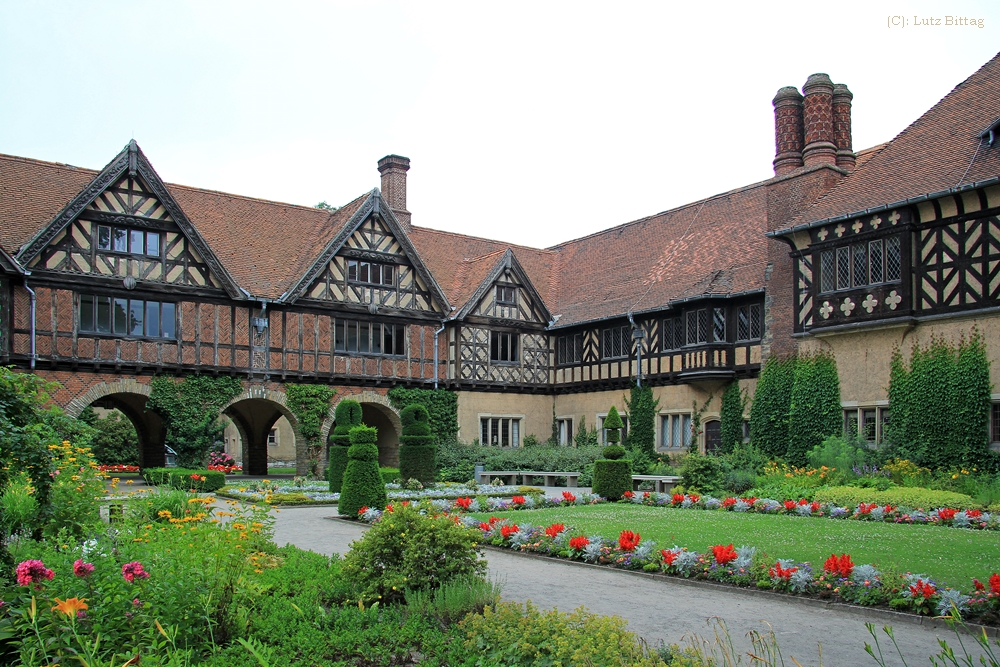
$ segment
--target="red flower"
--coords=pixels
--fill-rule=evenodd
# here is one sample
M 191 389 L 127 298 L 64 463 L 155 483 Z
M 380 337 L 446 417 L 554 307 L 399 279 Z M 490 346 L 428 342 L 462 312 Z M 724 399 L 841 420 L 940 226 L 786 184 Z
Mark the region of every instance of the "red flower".
M 648 492 L 644 492 L 643 495 L 643 499 L 649 499 L 651 496 L 652 495 Z
M 672 497 L 671 503 L 674 505 L 678 505 L 682 503 L 685 497 L 684 494 L 674 493 Z
M 669 566 L 673 564 L 678 554 L 672 551 L 666 550 L 661 550 L 661 554 L 664 562 Z
M 971 519 L 979 519 L 982 515 L 982 511 L 973 509 L 966 511 L 967 516 Z
M 461 497 L 456 499 L 456 505 L 464 510 L 468 510 L 474 500 L 470 497 Z
M 877 503 L 859 503 L 858 510 L 859 514 L 864 515 L 868 515 L 871 511 L 877 507 Z
M 938 511 L 939 518 L 943 521 L 950 521 L 954 519 L 954 517 L 957 512 L 955 509 L 947 508 L 940 508 Z
M 936 593 L 936 589 L 934 585 L 927 581 L 918 579 L 917 583 L 910 586 L 909 591 L 913 597 L 923 597 L 924 599 L 928 599 Z
M 985 592 L 985 587 L 982 582 L 980 582 L 977 578 L 973 578 L 972 582 L 973 582 L 974 587 L 977 592 Z
M 410 502 L 405 500 L 402 502 L 402 506 L 405 507 L 409 506 Z
M 362 515 L 369 510 L 369 506 L 362 506 L 358 511 L 358 516 Z
M 394 510 L 394 508 L 392 504 L 388 504 L 385 510 L 386 513 L 392 513 Z
M 623 497 L 629 499 L 633 498 L 635 494 L 632 491 L 628 490 L 623 493 Z
M 17 566 L 16 571 L 17 582 L 19 586 L 28 586 L 32 584 L 38 584 L 43 580 L 52 580 L 54 577 L 54 571 L 45 567 L 41 560 L 34 559 L 24 561 Z
M 79 559 L 74 562 L 73 570 L 75 577 L 85 578 L 94 572 L 94 565 L 90 563 L 86 563 L 81 559 Z
M 495 523 L 500 522 L 502 519 L 498 517 L 492 516 L 488 521 L 490 526 L 492 527 Z
M 809 503 L 809 501 L 807 499 L 803 498 L 798 501 L 798 505 L 808 505 Z
M 755 497 L 749 497 L 741 499 L 744 501 L 744 502 L 751 506 L 756 502 L 757 498 Z
M 565 490 L 562 494 L 563 500 L 570 503 L 575 503 L 577 499 L 575 495 Z
M 843 554 L 839 557 L 834 554 L 824 562 L 823 571 L 834 574 L 841 578 L 849 578 L 852 574 L 854 565 L 849 554 Z
M 521 495 L 516 495 L 518 496 L 513 496 L 512 501 L 515 505 L 522 505 L 526 503 L 525 497 Z
M 135 579 L 144 579 L 149 577 L 149 575 L 144 569 L 142 564 L 137 561 L 127 563 L 122 566 L 122 572 L 123 576 L 128 583 L 133 583 Z
M 887 504 L 883 508 L 883 512 L 887 514 L 891 513 L 892 512 L 896 509 L 895 507 Z
M 796 506 L 795 502 L 790 500 L 786 500 L 783 504 L 786 510 L 790 512 L 795 510 Z
M 582 550 L 590 544 L 589 538 L 583 536 L 579 536 L 570 539 L 569 544 L 570 548 L 576 550 Z
M 691 494 L 687 496 L 691 501 L 692 503 L 696 503 L 700 501 L 700 496 L 696 494 Z
M 724 510 L 734 506 L 737 502 L 737 499 L 732 497 L 727 497 L 722 501 L 721 506 Z
M 619 547 L 624 551 L 633 551 L 640 542 L 641 540 L 641 535 L 628 530 L 624 530 L 620 533 L 619 540 Z
M 778 561 L 774 566 L 769 569 L 769 573 L 772 578 L 776 578 L 783 579 L 787 581 L 790 579 L 791 575 L 797 571 L 797 567 L 783 568 Z
M 565 525 L 561 523 L 555 523 L 548 527 L 545 531 L 546 535 L 550 537 L 555 538 L 562 532 L 565 530 Z
M 727 546 L 717 545 L 711 547 L 716 563 L 720 565 L 724 565 L 738 558 L 738 555 L 734 549 L 733 544 L 732 543 Z
M 811 511 L 814 513 L 819 511 L 821 507 L 820 503 L 816 501 L 813 501 L 810 505 Z
M 1000 595 L 1000 574 L 994 573 L 990 576 L 989 582 L 990 592 L 991 594 Z
M 480 522 L 479 526 L 480 530 L 486 532 L 492 529 L 492 525 L 489 523 L 484 522 Z
M 501 526 L 501 533 L 504 539 L 508 539 L 512 535 L 517 532 L 518 532 L 519 528 L 516 524 L 512 525 L 505 525 Z

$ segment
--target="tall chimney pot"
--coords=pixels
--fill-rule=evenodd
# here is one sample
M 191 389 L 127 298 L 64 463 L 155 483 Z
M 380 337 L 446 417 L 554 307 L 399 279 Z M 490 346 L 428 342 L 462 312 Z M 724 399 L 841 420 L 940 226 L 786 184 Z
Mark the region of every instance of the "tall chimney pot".
M 776 154 L 773 163 L 775 175 L 781 176 L 803 166 L 803 97 L 795 87 L 790 86 L 779 89 L 772 101 L 774 107 Z
M 411 215 L 406 206 L 406 174 L 410 166 L 410 159 L 397 155 L 388 155 L 378 161 L 378 169 L 381 175 L 381 191 L 382 195 L 397 218 L 407 230 L 411 225 Z
M 836 165 L 837 147 L 834 142 L 833 98 L 834 86 L 828 74 L 818 73 L 809 76 L 803 88 L 804 98 L 804 143 L 803 160 L 806 167 L 822 164 Z
M 856 158 L 852 148 L 852 138 L 851 115 L 853 95 L 845 84 L 835 84 L 833 92 L 833 107 L 834 141 L 837 149 L 836 158 L 836 165 L 848 171 L 853 171 L 856 163 Z

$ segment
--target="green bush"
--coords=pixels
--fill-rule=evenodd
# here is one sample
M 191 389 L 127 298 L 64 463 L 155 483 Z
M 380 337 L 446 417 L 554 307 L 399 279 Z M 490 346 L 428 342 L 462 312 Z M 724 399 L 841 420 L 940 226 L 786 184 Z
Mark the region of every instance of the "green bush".
M 862 502 L 929 510 L 944 507 L 956 509 L 982 509 L 982 505 L 969 496 L 952 492 L 917 488 L 895 487 L 882 491 L 849 486 L 838 486 L 819 489 L 813 494 L 813 500 L 848 507 L 853 507 Z
M 751 443 L 772 458 L 784 456 L 788 448 L 789 432 L 789 415 L 796 362 L 794 357 L 788 358 L 770 357 L 765 363 L 759 377 L 750 412 L 750 421 Z
M 439 481 L 465 482 L 473 478 L 475 463 L 483 463 L 486 470 L 530 470 L 556 472 L 580 472 L 579 485 L 591 486 L 593 462 L 602 457 L 602 448 L 596 445 L 581 447 L 551 446 L 542 444 L 529 448 L 504 448 L 444 441 L 439 444 L 436 451 L 436 461 Z
M 656 457 L 655 424 L 656 420 L 656 411 L 659 404 L 659 399 L 654 400 L 652 389 L 649 385 L 639 387 L 633 381 L 627 403 L 630 420 L 628 443 L 630 450 L 644 453 L 647 458 L 651 460 Z
M 168 486 L 185 491 L 193 489 L 199 492 L 212 492 L 221 488 L 226 484 L 225 476 L 223 472 L 216 471 L 176 468 L 147 468 L 141 473 L 148 484 L 154 486 Z
M 594 493 L 610 500 L 619 500 L 625 492 L 632 490 L 631 466 L 630 461 L 623 459 L 599 459 L 594 462 L 592 488 Z
M 104 417 L 98 417 L 92 407 L 88 406 L 80 415 L 79 419 L 90 425 L 95 431 L 90 446 L 93 454 L 98 463 L 108 465 L 118 464 L 133 465 L 139 465 L 139 451 L 138 436 L 132 423 L 119 410 L 113 410 Z
M 743 416 L 745 405 L 744 395 L 739 386 L 739 382 L 734 380 L 726 389 L 721 399 L 720 416 L 721 441 L 719 454 L 725 454 L 731 452 L 743 443 Z
M 688 492 L 695 490 L 703 494 L 710 494 L 717 493 L 720 489 L 722 484 L 723 466 L 719 459 L 710 455 L 703 455 L 693 452 L 684 457 L 681 468 L 682 483 Z
M 155 412 L 162 417 L 166 430 L 166 444 L 177 453 L 177 465 L 194 468 L 205 465 L 208 454 L 216 441 L 224 440 L 225 422 L 219 418 L 219 412 L 224 405 L 243 391 L 241 380 L 235 377 L 223 376 L 215 377 L 200 375 L 180 379 L 166 376 L 155 377 L 151 382 L 151 392 L 145 409 Z
M 330 444 L 328 450 L 328 458 L 327 479 L 330 483 L 330 489 L 331 493 L 341 492 L 342 488 L 344 472 L 348 463 L 347 449 L 350 445 L 350 430 L 354 427 L 362 424 L 362 407 L 359 402 L 350 399 L 346 399 L 337 404 L 335 411 L 335 424 L 333 432 L 330 437 Z
M 615 406 L 611 406 L 607 416 L 604 420 L 603 424 L 603 428 L 607 433 L 607 444 L 617 445 L 621 439 L 620 429 L 622 429 L 624 425 Z
M 444 389 L 409 389 L 402 387 L 396 387 L 388 391 L 387 395 L 393 407 L 402 410 L 414 403 L 418 403 L 424 406 L 428 411 L 431 430 L 436 442 L 444 442 L 456 440 L 458 432 L 457 408 L 457 393 Z
M 387 501 L 386 489 L 378 467 L 377 428 L 361 425 L 350 429 L 351 445 L 348 449 L 348 463 L 344 474 L 342 490 L 338 505 L 338 513 L 355 519 L 361 507 L 385 508 Z
M 850 443 L 845 438 L 838 436 L 831 436 L 815 447 L 808 453 L 808 462 L 811 467 L 818 468 L 825 466 L 830 470 L 826 476 L 831 480 L 842 480 L 854 477 L 853 468 L 864 463 L 865 455 L 864 451 Z
M 464 635 L 464 651 L 466 655 L 490 655 L 492 664 L 514 667 L 533 667 L 537 665 L 592 665 L 596 667 L 656 667 L 667 664 L 648 653 L 635 635 L 626 629 L 626 622 L 618 616 L 602 616 L 591 613 L 582 608 L 568 614 L 554 610 L 542 612 L 529 602 L 524 605 L 506 602 L 484 610 L 484 614 L 469 616 L 457 626 Z
M 602 452 L 604 459 L 617 460 L 624 458 L 626 454 L 625 449 L 619 445 L 613 444 L 605 447 Z
M 737 495 L 741 495 L 755 486 L 757 477 L 754 471 L 746 469 L 734 469 L 725 473 L 723 485 L 725 489 Z
M 359 596 L 365 600 L 402 601 L 407 592 L 432 591 L 457 578 L 485 574 L 487 562 L 479 558 L 478 543 L 480 532 L 460 526 L 447 517 L 429 517 L 421 514 L 415 507 L 398 504 L 367 531 L 363 537 L 353 543 L 344 560 L 343 574 L 355 584 Z
M 470 613 L 481 614 L 485 608 L 499 603 L 502 589 L 502 585 L 477 576 L 469 576 L 457 577 L 443 584 L 438 589 L 431 591 L 409 591 L 404 595 L 408 611 L 432 617 L 445 626 L 458 622 Z
M 841 434 L 843 430 L 842 413 L 839 382 L 835 359 L 824 352 L 813 355 L 800 357 L 796 363 L 789 416 L 788 448 L 785 457 L 790 465 L 804 466 L 809 452 L 828 437 Z
M 431 431 L 428 409 L 418 403 L 412 403 L 401 411 L 402 429 L 399 452 L 401 479 L 416 479 L 425 485 L 435 483 L 435 439 Z
M 394 483 L 401 479 L 400 474 L 400 469 L 388 467 L 380 467 L 380 472 L 381 476 L 385 484 Z

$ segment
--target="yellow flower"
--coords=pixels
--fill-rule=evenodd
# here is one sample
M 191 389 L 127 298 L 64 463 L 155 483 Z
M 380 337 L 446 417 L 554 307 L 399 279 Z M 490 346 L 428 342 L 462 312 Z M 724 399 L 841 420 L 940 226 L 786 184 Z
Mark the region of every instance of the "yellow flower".
M 56 606 L 52 607 L 52 611 L 58 611 L 69 617 L 75 617 L 78 611 L 84 611 L 89 608 L 84 599 L 79 599 L 74 597 L 63 600 L 58 599 L 60 598 L 55 598 Z
M 958 474 L 953 474 L 952 477 L 952 479 L 956 479 L 958 478 Z

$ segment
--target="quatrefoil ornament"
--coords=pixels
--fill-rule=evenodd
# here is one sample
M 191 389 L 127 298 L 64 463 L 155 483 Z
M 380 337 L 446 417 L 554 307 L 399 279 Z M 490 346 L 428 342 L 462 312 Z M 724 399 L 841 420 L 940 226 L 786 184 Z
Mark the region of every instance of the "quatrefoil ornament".
M 857 304 L 849 297 L 846 297 L 840 307 L 845 316 L 850 316 L 852 312 L 855 308 Z
M 885 301 L 888 306 L 890 310 L 895 310 L 899 304 L 902 300 L 902 296 L 898 294 L 896 290 L 892 290 L 889 294 Z
M 824 319 L 828 319 L 832 313 L 834 309 L 831 305 L 829 301 L 824 301 L 822 305 L 819 310 L 820 314 Z
M 865 299 L 861 304 L 864 309 L 870 314 L 871 314 L 874 308 L 878 304 L 878 300 L 871 294 L 868 294 Z

